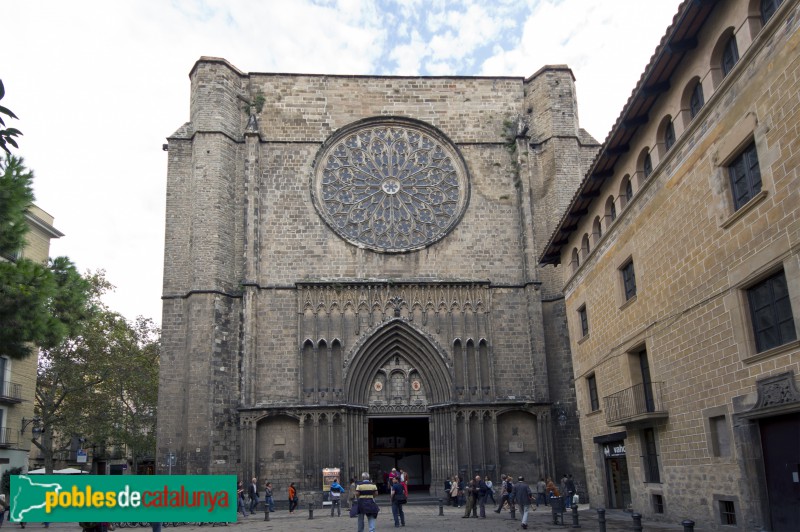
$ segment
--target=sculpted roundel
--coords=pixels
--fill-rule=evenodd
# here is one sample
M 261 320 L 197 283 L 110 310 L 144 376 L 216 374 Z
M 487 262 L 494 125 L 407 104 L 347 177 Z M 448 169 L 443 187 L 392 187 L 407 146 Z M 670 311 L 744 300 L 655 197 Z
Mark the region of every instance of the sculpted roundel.
M 353 244 L 380 252 L 405 252 L 423 248 L 439 240 L 455 227 L 466 208 L 469 196 L 469 183 L 464 162 L 455 147 L 438 131 L 419 122 L 398 118 L 382 118 L 360 121 L 337 132 L 322 148 L 317 158 L 312 179 L 312 192 L 315 206 L 328 225 L 341 237 Z

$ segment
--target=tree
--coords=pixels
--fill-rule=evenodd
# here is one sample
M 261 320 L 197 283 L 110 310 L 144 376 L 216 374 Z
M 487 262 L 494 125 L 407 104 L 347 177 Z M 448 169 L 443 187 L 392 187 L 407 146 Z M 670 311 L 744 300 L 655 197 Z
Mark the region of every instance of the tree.
M 126 445 L 134 460 L 155 452 L 155 420 L 158 379 L 159 331 L 150 320 L 140 319 L 133 325 L 106 306 L 101 300 L 102 295 L 112 288 L 101 271 L 84 276 L 91 288 L 91 311 L 74 333 L 68 336 L 56 347 L 42 350 L 39 358 L 35 407 L 42 431 L 39 439 L 34 438 L 32 442 L 42 453 L 47 473 L 52 471 L 56 455 L 70 449 L 76 437 L 81 437 L 96 449 Z
M 59 344 L 64 337 L 74 332 L 76 325 L 87 315 L 88 284 L 79 274 L 73 263 L 66 257 L 51 259 L 46 266 L 18 256 L 24 245 L 28 226 L 25 215 L 31 206 L 34 198 L 31 187 L 33 173 L 26 169 L 21 158 L 7 154 L 0 166 L 0 251 L 7 260 L 0 260 L 0 323 L 4 324 L 0 329 L 0 354 L 19 359 L 34 353 L 36 347 L 51 348 Z
M 5 115 L 11 118 L 17 119 L 16 115 L 6 107 L 0 105 L 0 149 L 4 150 L 6 153 L 10 153 L 7 144 L 17 148 L 18 146 L 14 138 L 23 134 L 20 131 L 14 128 L 6 128 L 6 125 L 2 115 Z M 2 80 L 0 80 L 0 101 L 5 95 L 5 90 Z
M 26 213 L 35 199 L 32 188 L 33 173 L 25 167 L 22 159 L 8 154 L 0 160 L 0 252 L 8 257 L 25 245 L 25 235 L 28 229 Z

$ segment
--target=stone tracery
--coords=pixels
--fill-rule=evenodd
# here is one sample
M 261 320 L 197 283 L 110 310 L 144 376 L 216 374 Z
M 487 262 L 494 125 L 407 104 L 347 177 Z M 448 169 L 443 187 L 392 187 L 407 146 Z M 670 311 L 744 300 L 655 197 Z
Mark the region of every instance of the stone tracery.
M 453 228 L 460 218 L 467 204 L 469 186 L 464 165 L 454 147 L 431 130 L 411 121 L 392 119 L 358 126 L 346 130 L 324 147 L 318 161 L 313 189 L 318 210 L 335 232 L 352 243 L 378 251 L 397 252 L 419 249 L 439 240 Z

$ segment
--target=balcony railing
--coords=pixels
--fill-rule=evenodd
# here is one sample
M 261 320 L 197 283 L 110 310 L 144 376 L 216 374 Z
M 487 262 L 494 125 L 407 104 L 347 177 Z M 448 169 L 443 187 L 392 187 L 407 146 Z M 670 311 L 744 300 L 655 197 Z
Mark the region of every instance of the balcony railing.
M 662 391 L 663 383 L 659 382 L 653 382 L 646 386 L 640 383 L 604 398 L 607 424 L 611 426 L 618 425 L 630 425 L 645 421 L 667 417 L 668 413 L 663 401 Z
M 18 443 L 17 436 L 17 432 L 9 428 L 4 427 L 0 427 L 0 448 L 3 448 L 13 446 Z
M 21 385 L 7 381 L 0 381 L 0 401 L 7 404 L 12 403 L 21 403 Z

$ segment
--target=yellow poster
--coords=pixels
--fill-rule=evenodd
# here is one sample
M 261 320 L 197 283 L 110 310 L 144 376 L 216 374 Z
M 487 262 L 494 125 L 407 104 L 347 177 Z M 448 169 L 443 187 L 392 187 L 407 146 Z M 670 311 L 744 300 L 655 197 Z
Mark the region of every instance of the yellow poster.
M 323 468 L 322 471 L 323 488 L 323 492 L 330 492 L 330 487 L 333 481 L 338 479 L 341 485 L 340 472 L 340 468 Z

